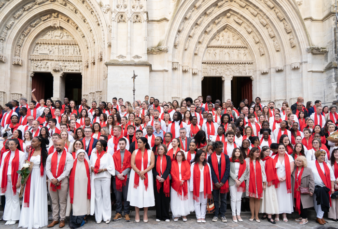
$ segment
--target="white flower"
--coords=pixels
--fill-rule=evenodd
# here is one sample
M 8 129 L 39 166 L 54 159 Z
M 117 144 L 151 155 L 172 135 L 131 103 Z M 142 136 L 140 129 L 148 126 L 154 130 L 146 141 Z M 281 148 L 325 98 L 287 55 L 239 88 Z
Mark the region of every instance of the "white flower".
M 30 164 L 28 163 L 24 163 L 23 166 L 23 168 L 29 168 L 30 166 Z

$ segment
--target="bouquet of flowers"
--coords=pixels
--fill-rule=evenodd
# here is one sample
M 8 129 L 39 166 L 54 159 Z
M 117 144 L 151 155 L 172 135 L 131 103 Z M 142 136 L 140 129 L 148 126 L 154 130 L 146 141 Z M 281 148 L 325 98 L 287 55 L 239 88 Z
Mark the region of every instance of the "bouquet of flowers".
M 335 143 L 338 143 L 338 131 L 336 131 L 333 133 L 328 137 L 327 136 L 327 140 Z
M 21 176 L 21 186 L 20 190 L 19 197 L 22 198 L 24 193 L 24 188 L 29 176 L 31 172 L 33 167 L 33 163 L 28 161 L 26 161 L 23 165 L 22 169 L 16 172 Z

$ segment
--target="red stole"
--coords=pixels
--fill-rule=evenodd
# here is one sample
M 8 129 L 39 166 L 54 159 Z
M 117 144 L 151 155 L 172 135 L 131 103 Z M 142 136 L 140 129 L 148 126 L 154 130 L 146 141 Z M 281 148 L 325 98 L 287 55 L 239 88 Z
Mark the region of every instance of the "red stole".
M 114 152 L 118 151 L 117 150 L 119 140 L 123 137 L 120 135 L 119 137 L 113 136 L 112 140 L 113 138 L 114 148 Z M 135 146 L 136 148 L 137 143 Z
M 218 183 L 221 183 L 221 181 L 224 175 L 226 168 L 226 159 L 224 154 L 222 152 L 221 155 L 221 159 L 220 157 L 221 165 L 221 170 L 220 172 L 218 166 L 218 162 L 216 152 L 213 152 L 211 156 L 211 161 L 212 167 L 218 180 Z M 220 188 L 220 193 L 224 194 L 225 193 L 229 192 L 229 186 L 228 179 L 225 184 Z M 215 185 L 214 183 L 214 189 L 217 189 Z M 220 173 L 221 172 L 221 175 Z
M 215 135 L 215 128 L 213 123 L 210 124 L 209 122 L 206 122 L 207 131 L 208 137 L 210 140 L 210 135 Z
M 250 169 L 249 194 L 247 194 L 251 197 L 257 198 L 261 198 L 263 193 L 262 172 L 261 169 L 260 161 L 256 160 L 255 163 L 255 168 L 251 159 L 250 161 Z
M 20 125 L 19 123 L 18 123 L 14 125 L 12 124 L 14 123 L 10 123 L 9 126 L 10 129 L 12 129 L 12 132 L 16 130 L 17 130 Z
M 12 188 L 14 195 L 16 195 L 16 186 L 18 178 L 18 174 L 17 172 L 19 169 L 19 151 L 17 148 L 14 155 L 14 157 L 12 160 L 11 168 L 11 172 Z M 4 193 L 6 192 L 7 188 L 8 169 L 11 153 L 11 151 L 9 151 L 4 159 L 4 164 L 2 173 L 1 188 L 1 192 Z
M 282 132 L 281 127 L 278 132 L 277 139 L 277 141 L 278 143 L 281 136 L 282 135 L 288 135 L 287 129 L 284 130 L 282 134 Z
M 181 173 L 182 179 L 179 178 L 179 166 L 177 161 L 172 161 L 171 166 L 171 171 L 172 181 L 171 186 L 177 193 L 177 194 L 181 199 L 186 200 L 188 199 L 188 184 L 187 182 L 190 178 L 191 174 L 190 167 L 190 163 L 186 160 L 181 162 Z M 183 185 L 181 185 L 181 180 L 185 181 L 184 182 Z M 182 196 L 182 191 L 183 193 L 183 199 Z
M 49 156 L 51 154 L 54 153 L 55 149 L 54 150 L 54 145 L 53 145 L 49 148 L 48 153 Z
M 70 174 L 69 179 L 69 187 L 70 203 L 73 204 L 74 197 L 74 193 L 75 177 L 77 163 L 77 159 L 76 159 L 73 164 L 73 167 Z M 90 171 L 88 163 L 86 159 L 84 159 L 84 163 L 86 168 L 87 180 L 87 199 L 90 200 L 91 198 L 91 190 L 90 175 Z
M 162 177 L 163 174 L 166 169 L 167 165 L 167 160 L 165 155 L 163 156 L 157 156 L 156 167 L 156 171 L 158 174 L 158 175 Z M 163 182 L 163 191 L 166 197 L 169 197 L 170 195 L 170 183 L 169 176 L 167 176 L 166 180 Z M 159 194 L 162 184 L 162 183 L 160 183 L 156 178 L 156 189 Z M 161 158 L 162 160 L 162 168 L 161 165 Z
M 188 151 L 188 147 L 189 147 L 187 144 L 187 139 L 186 137 L 184 142 L 183 144 L 182 139 L 180 136 L 179 140 L 180 138 L 180 144 L 183 151 Z
M 8 113 L 6 112 L 3 116 L 2 118 L 1 125 L 3 127 L 6 125 L 11 123 L 11 120 L 10 120 L 13 113 L 13 110 L 12 110 Z
M 87 155 L 90 156 L 91 156 L 92 151 L 93 147 L 94 138 L 91 138 L 89 142 L 88 148 L 88 152 L 86 149 L 87 149 L 86 143 L 86 139 L 84 138 L 83 137 L 82 142 L 83 144 L 86 151 L 87 151 Z
M 230 154 L 227 152 L 227 146 L 228 142 L 225 142 L 224 145 L 224 154 L 229 155 L 233 154 L 232 153 L 231 151 Z M 236 144 L 237 143 L 233 142 L 234 148 L 233 146 L 234 149 L 237 148 Z
M 94 169 L 94 173 L 97 174 L 100 169 L 100 161 L 103 156 L 106 152 L 105 151 L 101 151 L 101 153 L 97 151 L 96 153 L 97 157 L 96 161 L 95 162 Z
M 338 115 L 336 111 L 334 114 L 331 112 L 330 113 L 330 119 L 334 124 L 338 125 L 338 124 L 336 124 L 338 119 Z
M 225 153 L 225 147 L 224 147 L 227 142 L 225 141 L 225 137 L 226 136 L 222 135 L 221 139 L 219 135 L 216 136 L 216 141 L 221 141 L 223 144 L 224 150 L 223 148 L 223 153 Z
M 143 161 L 143 170 L 142 169 L 142 151 L 140 150 L 137 151 L 135 158 L 135 164 L 139 171 L 142 171 L 146 169 L 148 166 L 148 153 L 147 149 L 144 150 Z M 139 185 L 139 176 L 136 172 L 134 178 L 134 188 L 137 189 Z M 146 173 L 144 174 L 145 178 L 143 181 L 144 181 L 145 191 L 147 191 L 148 185 L 148 173 Z
M 195 127 L 192 123 L 190 126 L 190 133 L 191 137 L 194 137 L 200 129 L 199 130 L 198 125 L 195 125 Z
M 270 147 L 272 143 L 271 137 L 269 134 L 268 143 L 269 148 Z M 261 146 L 264 139 L 264 137 L 262 137 L 260 141 L 260 144 Z
M 19 121 L 20 125 L 27 125 L 27 114 L 26 116 L 22 117 L 24 116 L 21 116 Z
M 258 134 L 260 131 L 260 126 L 256 121 L 255 123 L 256 131 L 255 136 L 258 136 Z M 249 126 L 253 129 L 252 126 L 251 122 L 249 122 L 248 125 Z
M 338 177 L 338 165 L 336 161 L 334 164 L 334 173 L 336 180 Z M 337 190 L 337 189 L 336 188 L 336 190 Z
M 286 176 L 286 181 L 287 193 L 291 193 L 291 169 L 290 165 L 289 156 L 286 154 L 284 154 L 284 160 Z M 274 159 L 275 164 L 277 164 L 279 159 L 277 158 L 279 157 L 278 154 L 277 154 Z M 275 185 L 276 184 L 277 188 L 278 187 L 280 182 L 277 178 Z
M 312 149 L 312 139 L 313 141 L 312 136 L 310 136 L 308 140 L 304 137 L 302 140 L 302 144 L 309 150 Z
M 198 162 L 194 164 L 193 175 L 193 199 L 197 202 L 199 202 L 200 186 L 201 177 L 201 173 Z M 211 191 L 211 183 L 209 167 L 207 163 L 202 167 L 204 167 L 203 171 L 204 193 L 204 198 L 206 198 L 210 196 L 212 192 Z
M 155 143 L 155 136 L 153 133 L 151 137 L 151 142 L 150 147 L 154 147 Z M 148 139 L 148 137 L 150 136 L 146 135 L 147 141 Z
M 161 111 L 161 107 L 159 106 L 155 107 L 155 105 L 153 105 L 153 108 L 159 111 L 159 113 L 163 113 Z
M 52 155 L 51 162 L 51 172 L 54 178 L 57 179 L 64 171 L 64 169 L 66 162 L 67 151 L 64 149 L 61 155 L 61 157 L 59 161 L 59 165 L 57 167 L 58 159 L 58 152 L 56 152 Z M 52 191 L 56 191 L 61 189 L 61 180 L 59 186 L 57 186 L 52 183 L 50 183 L 50 186 Z
M 321 128 L 323 123 L 322 122 L 322 115 L 321 114 L 319 115 L 316 114 L 318 113 L 314 113 L 314 124 L 316 125 L 320 125 Z M 320 119 L 318 124 L 318 116 L 319 116 L 319 120 Z
M 246 169 L 246 162 L 244 159 L 242 164 L 240 164 L 238 175 L 239 180 L 240 179 L 244 173 Z M 238 192 L 244 192 L 245 190 L 245 181 L 243 181 L 237 189 Z M 237 159 L 238 160 L 231 160 L 232 162 L 236 162 L 240 163 L 241 162 Z
M 301 135 L 300 131 L 297 130 L 296 136 L 295 138 L 294 134 L 291 134 L 291 142 L 294 146 L 296 143 L 295 144 L 295 139 L 297 136 L 301 136 Z
M 277 122 L 274 118 L 274 121 L 272 130 L 273 132 L 276 128 L 276 123 L 280 123 L 283 121 L 281 119 L 278 121 Z
M 122 174 L 123 171 L 129 168 L 131 168 L 131 153 L 127 150 L 125 150 L 124 155 L 123 164 L 121 168 L 122 161 L 121 163 L 121 154 L 119 149 L 118 151 L 114 152 L 113 157 L 115 168 L 115 170 Z M 125 175 L 124 178 L 126 179 L 122 180 L 118 179 L 117 177 L 115 178 L 116 186 L 117 191 L 121 192 L 122 190 L 122 186 L 125 186 L 127 181 L 128 175 Z
M 176 129 L 175 125 L 176 127 L 176 122 L 175 121 L 171 123 L 171 128 L 170 132 L 172 133 L 174 139 L 175 137 L 176 139 L 176 131 L 175 127 Z M 180 126 L 180 128 L 183 128 L 183 124 L 181 121 Z
M 304 169 L 304 167 L 301 169 L 299 175 L 298 174 L 298 166 L 295 171 L 295 179 L 294 190 L 295 206 L 295 210 L 298 211 L 299 215 L 301 212 L 301 194 L 299 189 L 301 185 L 301 179 Z
M 174 153 L 174 148 L 171 148 L 167 153 L 168 157 L 169 155 L 171 159 L 171 161 L 175 160 L 175 157 L 176 153 L 181 149 L 177 147 L 177 149 Z
M 323 163 L 325 174 L 323 172 L 317 160 L 316 161 L 316 166 L 318 173 L 324 184 L 327 188 L 329 188 L 330 192 L 329 190 L 329 195 L 330 205 L 331 207 L 331 183 L 330 174 L 330 170 L 327 164 L 324 161 Z
M 265 172 L 266 174 L 268 187 L 272 185 L 272 184 L 276 184 L 276 181 L 278 181 L 277 172 L 275 167 L 276 165 L 275 161 L 269 156 L 267 156 L 261 160 L 265 161 Z

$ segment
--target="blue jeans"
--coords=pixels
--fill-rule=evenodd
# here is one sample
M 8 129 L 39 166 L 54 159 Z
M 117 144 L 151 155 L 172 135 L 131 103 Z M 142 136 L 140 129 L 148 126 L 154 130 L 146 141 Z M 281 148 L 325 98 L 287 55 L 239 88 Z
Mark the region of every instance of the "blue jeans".
M 224 194 L 220 193 L 220 190 L 215 190 L 214 188 L 213 192 L 213 196 L 215 208 L 215 211 L 214 216 L 218 217 L 220 213 L 221 217 L 223 217 L 225 216 L 227 205 L 226 198 L 227 200 L 227 193 Z M 220 207 L 219 205 L 220 202 Z

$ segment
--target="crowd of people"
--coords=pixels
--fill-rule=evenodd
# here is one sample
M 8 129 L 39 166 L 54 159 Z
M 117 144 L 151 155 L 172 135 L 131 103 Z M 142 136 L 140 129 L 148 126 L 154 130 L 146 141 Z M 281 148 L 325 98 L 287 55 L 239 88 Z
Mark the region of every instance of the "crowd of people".
M 211 96 L 207 96 L 204 103 L 202 95 L 194 100 L 188 97 L 181 101 L 166 102 L 147 96 L 143 100 L 132 103 L 113 97 L 112 102 L 94 101 L 88 105 L 86 99 L 82 99 L 80 106 L 64 97 L 64 102 L 41 99 L 37 101 L 33 89 L 31 102 L 22 97 L 19 101 L 11 101 L 0 108 L 1 131 L 0 176 L 0 187 L 1 203 L 4 207 L 3 220 L 9 225 L 19 223 L 19 227 L 30 228 L 65 226 L 65 220 L 68 216 L 71 228 L 81 227 L 88 219 L 88 215 L 94 215 L 97 223 L 121 220 L 130 221 L 130 206 L 135 208 L 135 222 L 140 222 L 140 209 L 143 209 L 143 222 L 148 222 L 148 207 L 156 207 L 156 221 L 187 221 L 187 216 L 195 211 L 197 223 L 206 223 L 206 213 L 214 214 L 212 220 L 226 222 L 227 199 L 229 195 L 233 223 L 242 222 L 241 208 L 249 208 L 251 213 L 250 221 L 260 222 L 263 218 L 274 224 L 281 220 L 288 223 L 288 214 L 295 212 L 300 216 L 295 220 L 301 225 L 308 223 L 308 208 L 315 208 L 317 224 L 325 225 L 324 213 L 328 213 L 328 219 L 338 220 L 338 146 L 338 138 L 335 134 L 338 124 L 338 115 L 335 106 L 322 106 L 319 100 L 305 104 L 303 98 L 299 97 L 296 103 L 291 105 L 284 101 L 281 107 L 276 107 L 273 101 L 263 105 L 258 96 L 252 104 L 245 98 L 236 109 L 230 99 L 222 102 L 216 98 L 213 104 Z M 22 180 L 20 172 L 29 165 L 31 172 L 27 179 Z M 48 198 L 51 205 L 53 221 L 48 223 Z M 112 204 L 116 206 L 116 215 L 112 218 Z M 336 140 L 326 140 L 330 136 Z

